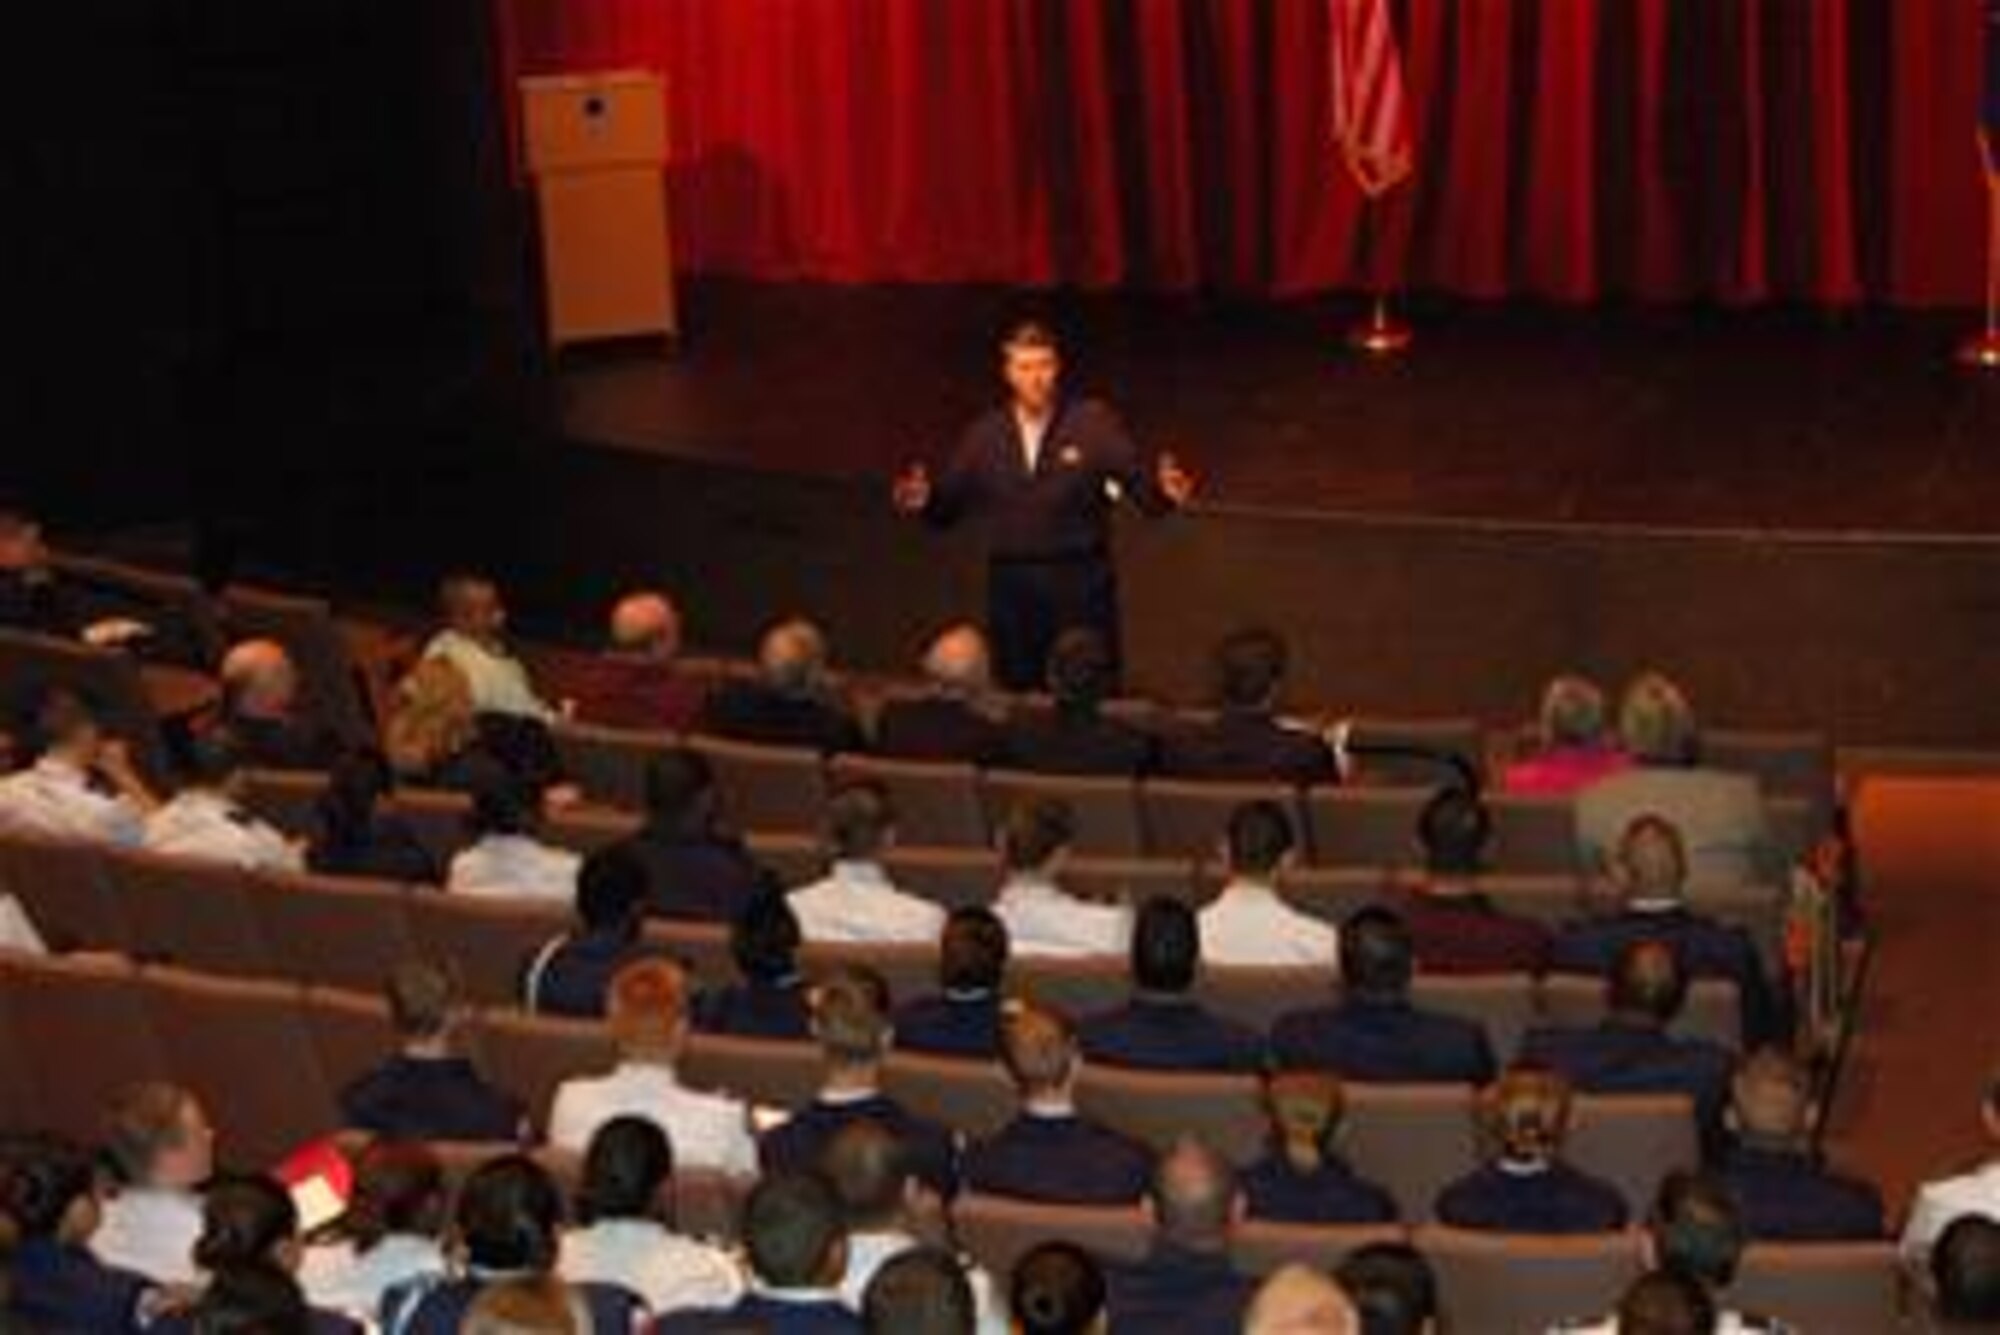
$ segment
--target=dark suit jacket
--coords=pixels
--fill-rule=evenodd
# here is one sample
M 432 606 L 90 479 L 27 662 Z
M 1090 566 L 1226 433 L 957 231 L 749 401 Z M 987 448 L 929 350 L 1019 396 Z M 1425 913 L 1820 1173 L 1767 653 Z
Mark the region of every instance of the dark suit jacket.
M 1747 1233 L 1756 1240 L 1796 1241 L 1874 1240 L 1885 1236 L 1884 1206 L 1879 1192 L 1873 1185 L 1829 1171 L 1806 1154 L 1739 1146 L 1724 1153 L 1718 1173 L 1737 1198 Z
M 1078 714 L 1059 711 L 1022 711 L 1010 719 L 1005 740 L 1005 765 L 1036 773 L 1107 777 L 1136 776 L 1152 768 L 1156 743 L 1149 734 L 1125 722 L 1097 714 Z
M 696 679 L 680 674 L 672 664 L 606 654 L 566 665 L 561 677 L 562 690 L 576 702 L 576 714 L 582 721 L 601 726 L 642 730 L 690 731 L 699 723 L 706 697 L 705 686 Z
M 904 1145 L 916 1177 L 948 1199 L 957 1190 L 957 1141 L 950 1129 L 908 1112 L 892 1099 L 879 1095 L 868 1099 L 841 1103 L 816 1101 L 799 1110 L 785 1122 L 766 1131 L 759 1139 L 759 1158 L 766 1173 L 817 1171 L 826 1147 L 841 1130 L 856 1121 L 872 1121 L 895 1136 Z
M 1553 971 L 1608 976 L 1622 950 L 1640 940 L 1660 940 L 1675 948 L 1686 976 L 1693 978 L 1725 978 L 1737 983 L 1746 1048 L 1781 1038 L 1782 1026 L 1773 992 L 1755 944 L 1747 932 L 1678 907 L 1664 910 L 1624 911 L 1610 918 L 1568 925 L 1556 936 L 1551 946 L 1550 966 Z
M 810 1037 L 810 1015 L 802 980 L 795 976 L 781 983 L 754 981 L 741 982 L 698 994 L 694 1015 L 695 1026 L 702 1031 L 746 1037 L 782 1039 L 805 1039 Z
M 1237 1272 L 1226 1253 L 1200 1252 L 1157 1241 L 1142 1261 L 1112 1266 L 1106 1272 L 1111 1335 L 1238 1335 L 1242 1327 L 1242 1316 L 1256 1283 Z
M 1144 1146 L 1118 1133 L 1078 1117 L 1044 1117 L 1022 1114 L 996 1133 L 971 1145 L 962 1159 L 962 1177 L 968 1187 L 979 1192 L 1056 1203 L 1087 1204 L 1119 1204 L 1137 1201 L 1148 1187 L 1152 1169 L 1152 1156 Z
M 957 997 L 942 994 L 918 998 L 900 1007 L 894 1015 L 895 1043 L 899 1049 L 936 1055 L 987 1059 L 998 1055 L 1001 1010 L 1000 997 L 990 992 L 973 996 Z
M 785 694 L 757 681 L 732 681 L 719 686 L 709 697 L 703 714 L 703 728 L 720 736 L 746 742 L 813 749 L 825 753 L 864 751 L 866 742 L 854 717 L 838 704 L 823 698 Z
M 741 841 L 719 833 L 683 833 L 649 826 L 615 845 L 645 865 L 648 884 L 647 914 L 666 919 L 732 923 L 761 887 L 762 871 Z
M 785 1302 L 755 1293 L 745 1296 L 732 1308 L 718 1312 L 685 1311 L 662 1317 L 653 1328 L 655 1335 L 862 1335 L 863 1326 L 858 1316 L 837 1302 Z
M 1334 783 L 1338 772 L 1332 750 L 1318 736 L 1283 725 L 1265 711 L 1226 710 L 1211 723 L 1164 735 L 1157 766 L 1162 774 L 1177 778 L 1229 781 L 1270 781 L 1300 786 Z
M 884 703 L 876 723 L 876 750 L 885 756 L 914 760 L 968 763 L 983 766 L 995 764 L 1002 758 L 1005 735 L 1001 722 L 960 700 L 939 696 L 900 698 Z
M 1609 1018 L 1595 1026 L 1580 1028 L 1536 1028 L 1523 1036 L 1519 1060 L 1549 1067 L 1565 1075 L 1578 1090 L 1589 1093 L 1685 1093 L 1693 1100 L 1698 1124 L 1711 1143 L 1720 1129 L 1736 1058 L 1725 1048 L 1703 1040 L 1677 1038 L 1653 1028 Z
M 525 1121 L 522 1102 L 489 1084 L 464 1057 L 422 1061 L 398 1055 L 351 1082 L 339 1095 L 340 1110 L 345 1126 L 400 1138 L 475 1141 L 513 1141 L 519 1138 Z
M 1113 505 L 1105 484 L 1114 482 L 1125 497 L 1150 514 L 1171 509 L 1150 469 L 1140 464 L 1136 445 L 1114 413 L 1101 401 L 1086 398 L 1061 401 L 1042 441 L 1034 472 L 1029 472 L 1018 426 L 1011 407 L 1003 406 L 980 416 L 966 429 L 950 461 L 935 479 L 925 518 L 943 527 L 968 517 L 985 519 L 990 527 L 989 550 L 995 559 L 1044 560 L 1104 554 L 1109 545 L 1109 519 Z
M 1276 1221 L 1335 1225 L 1393 1223 L 1400 1215 L 1397 1201 L 1386 1189 L 1355 1174 L 1345 1160 L 1329 1159 L 1312 1173 L 1299 1173 L 1277 1150 L 1271 1150 L 1239 1175 L 1249 1217 Z
M 219 721 L 204 740 L 227 749 L 247 767 L 284 770 L 324 770 L 339 756 L 341 741 L 331 730 L 305 718 L 274 719 L 230 715 Z
M 1543 1172 L 1517 1176 L 1489 1163 L 1446 1187 L 1440 1194 L 1433 1211 L 1438 1221 L 1455 1227 L 1517 1233 L 1568 1234 L 1617 1231 L 1627 1225 L 1628 1211 L 1621 1194 L 1613 1187 L 1558 1162 Z
M 1540 973 L 1545 969 L 1552 935 L 1542 923 L 1498 910 L 1485 895 L 1438 895 L 1420 891 L 1404 896 L 1396 909 L 1411 932 L 1419 971 L 1432 974 Z
M 1283 1068 L 1329 1070 L 1347 1079 L 1365 1082 L 1464 1083 L 1482 1085 L 1493 1079 L 1496 1065 L 1488 1038 L 1481 1025 L 1457 1017 L 1421 1011 L 1408 1002 L 1349 997 L 1331 1006 L 1293 1012 L 1281 1017 L 1272 1029 L 1271 1047 L 1276 1062 Z
M 1084 1053 L 1092 1060 L 1108 1065 L 1140 1069 L 1251 1072 L 1262 1068 L 1265 1052 L 1264 1038 L 1253 1029 L 1208 1011 L 1191 998 L 1162 998 L 1136 996 L 1124 1007 L 1086 1019 L 1078 1032 Z
M 308 848 L 306 859 L 310 871 L 326 875 L 374 878 L 423 885 L 442 885 L 442 870 L 406 822 L 397 817 L 378 815 L 372 820 L 366 837 L 358 841 L 329 842 L 323 834 Z
M 67 1246 L 45 1238 L 29 1238 L 18 1243 L 10 1265 L 11 1293 L 6 1312 L 24 1321 L 30 1330 L 118 1333 L 138 1330 L 138 1304 L 151 1285 L 143 1277 L 103 1265 L 86 1248 Z

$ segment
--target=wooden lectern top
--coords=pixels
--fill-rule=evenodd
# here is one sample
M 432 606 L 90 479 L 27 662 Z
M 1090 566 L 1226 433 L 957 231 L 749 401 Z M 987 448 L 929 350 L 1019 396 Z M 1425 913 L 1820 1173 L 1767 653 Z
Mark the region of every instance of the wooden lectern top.
M 659 73 L 643 70 L 615 71 L 523 77 L 518 83 L 523 109 L 523 142 L 526 167 L 534 175 L 631 166 L 659 167 L 668 155 L 664 79 Z

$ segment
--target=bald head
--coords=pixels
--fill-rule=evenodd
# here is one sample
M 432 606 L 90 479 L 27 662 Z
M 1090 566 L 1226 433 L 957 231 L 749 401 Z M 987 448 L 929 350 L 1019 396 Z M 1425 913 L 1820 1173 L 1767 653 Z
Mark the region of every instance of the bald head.
M 771 685 L 785 692 L 805 692 L 818 686 L 826 665 L 827 651 L 825 637 L 815 624 L 802 618 L 794 618 L 778 623 L 766 632 L 760 644 L 759 663 L 764 678 Z
M 678 655 L 681 645 L 681 620 L 678 610 L 672 601 L 658 591 L 635 591 L 618 600 L 611 612 L 609 627 L 610 640 L 614 651 L 624 655 L 662 662 L 670 661 Z
M 1687 860 L 1684 842 L 1678 829 L 1665 819 L 1656 815 L 1644 815 L 1630 822 L 1621 838 L 1617 849 L 1615 871 L 1628 900 L 1678 901 L 1682 898 L 1687 874 Z
M 1361 1335 L 1359 1318 L 1351 1301 L 1335 1282 L 1311 1267 L 1294 1263 L 1278 1269 L 1260 1286 L 1246 1310 L 1243 1327 L 1244 1335 Z
M 1150 1190 L 1150 1203 L 1159 1233 L 1165 1239 L 1185 1247 L 1207 1250 L 1223 1249 L 1236 1213 L 1238 1192 L 1235 1176 L 1225 1159 L 1197 1139 L 1184 1138 L 1157 1162 Z
M 964 697 L 978 696 L 989 690 L 991 672 L 989 648 L 984 634 L 968 623 L 948 628 L 937 636 L 928 649 L 923 660 L 923 674 L 935 687 L 948 694 Z
M 220 676 L 231 713 L 244 716 L 278 718 L 289 713 L 295 702 L 298 684 L 296 670 L 287 650 L 275 640 L 258 638 L 240 641 L 228 651 L 221 663 Z

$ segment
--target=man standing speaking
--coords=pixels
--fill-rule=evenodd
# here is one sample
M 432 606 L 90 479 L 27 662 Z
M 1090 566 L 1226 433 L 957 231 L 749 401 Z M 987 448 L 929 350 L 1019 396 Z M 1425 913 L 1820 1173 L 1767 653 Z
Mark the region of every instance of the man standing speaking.
M 1059 345 L 1050 328 L 1028 321 L 1013 328 L 1001 344 L 1002 368 L 1011 401 L 977 418 L 965 431 L 949 463 L 935 480 L 923 463 L 912 464 L 895 479 L 892 496 L 897 511 L 945 528 L 968 516 L 986 520 L 989 526 L 988 623 L 1000 683 L 1012 691 L 1040 689 L 1049 651 L 1058 635 L 1076 626 L 1102 634 L 1115 665 L 1118 661 L 1119 627 L 1116 581 L 1110 553 L 1110 512 L 1121 497 L 1151 516 L 1182 508 L 1194 496 L 1195 480 L 1170 453 L 1162 453 L 1151 470 L 1141 467 L 1137 446 L 1113 411 L 1098 399 L 1061 397 Z

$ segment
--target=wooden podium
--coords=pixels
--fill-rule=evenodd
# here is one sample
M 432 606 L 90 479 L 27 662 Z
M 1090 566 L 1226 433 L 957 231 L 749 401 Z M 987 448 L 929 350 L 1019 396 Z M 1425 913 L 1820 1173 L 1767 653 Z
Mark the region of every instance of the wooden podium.
M 643 70 L 523 78 L 520 82 L 526 167 L 536 184 L 548 333 L 552 351 L 588 339 L 678 332 L 664 171 L 668 149 L 663 78 Z

